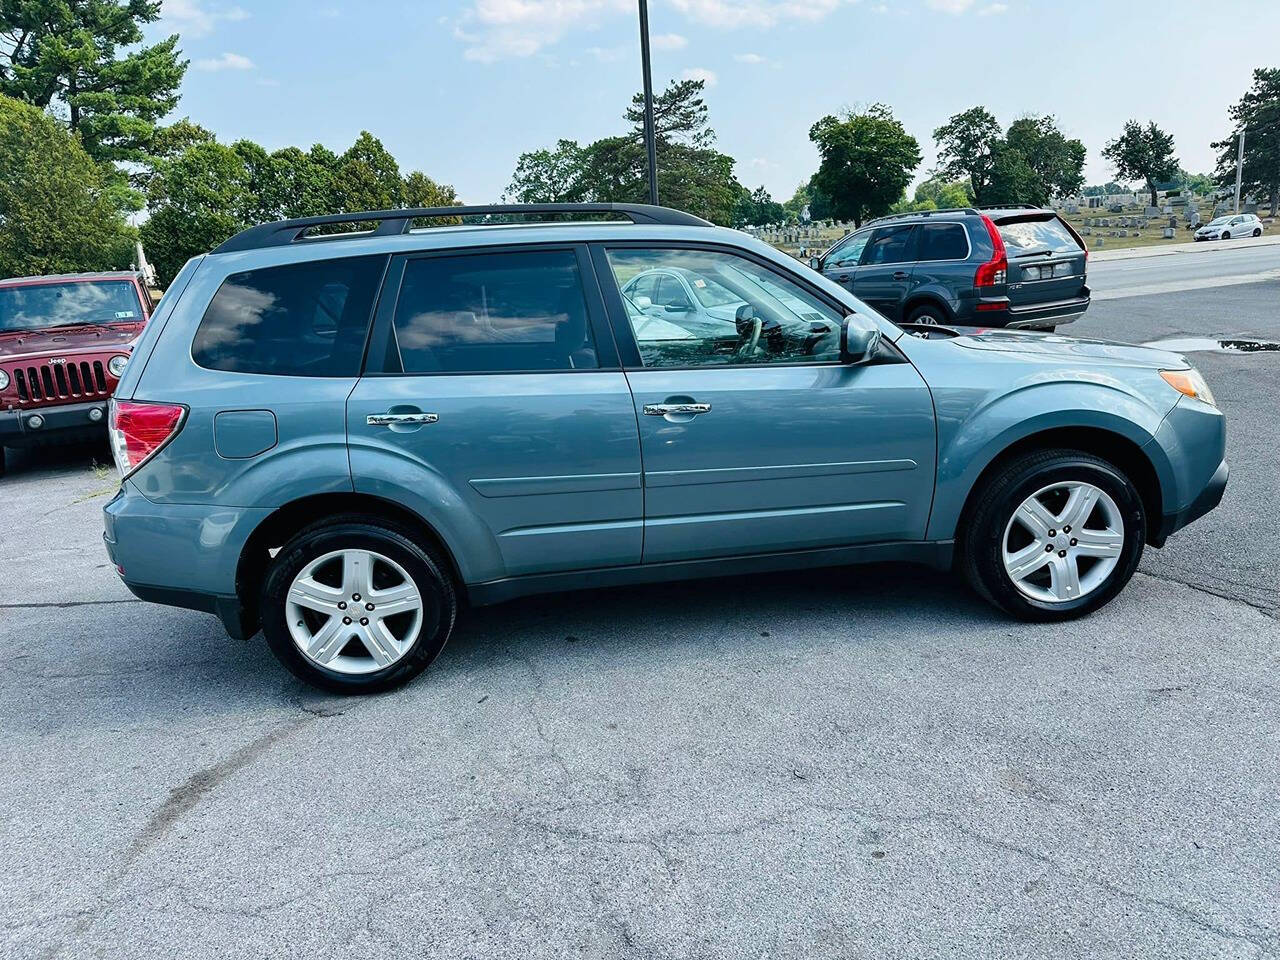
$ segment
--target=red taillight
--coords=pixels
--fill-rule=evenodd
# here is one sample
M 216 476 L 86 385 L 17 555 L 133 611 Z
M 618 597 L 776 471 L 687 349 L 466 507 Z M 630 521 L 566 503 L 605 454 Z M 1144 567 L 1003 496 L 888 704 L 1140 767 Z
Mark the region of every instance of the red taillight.
M 110 404 L 109 432 L 114 458 L 122 476 L 128 476 L 157 452 L 178 433 L 185 419 L 187 408 L 181 405 L 148 402 L 122 401 L 113 399 Z
M 981 219 L 986 228 L 993 247 L 992 258 L 979 266 L 976 272 L 974 283 L 976 287 L 988 287 L 1002 285 L 1006 282 L 1008 265 L 1005 246 L 997 228 L 993 221 L 984 214 Z

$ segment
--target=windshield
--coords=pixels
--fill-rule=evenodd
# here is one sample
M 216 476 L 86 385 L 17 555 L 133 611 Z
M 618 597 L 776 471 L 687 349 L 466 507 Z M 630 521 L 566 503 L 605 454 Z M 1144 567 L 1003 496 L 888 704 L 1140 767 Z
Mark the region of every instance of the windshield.
M 1213 220 L 1207 225 L 1212 226 L 1221 226 L 1226 224 L 1233 218 L 1230 216 L 1223 216 Z
M 744 300 L 726 288 L 720 283 L 709 277 L 686 273 L 686 277 L 696 297 L 704 307 L 711 307 L 742 304 Z
M 143 318 L 135 286 L 127 281 L 100 281 L 96 282 L 70 282 L 8 287 L 0 287 L 0 331 L 26 330 L 56 326 L 134 322 Z

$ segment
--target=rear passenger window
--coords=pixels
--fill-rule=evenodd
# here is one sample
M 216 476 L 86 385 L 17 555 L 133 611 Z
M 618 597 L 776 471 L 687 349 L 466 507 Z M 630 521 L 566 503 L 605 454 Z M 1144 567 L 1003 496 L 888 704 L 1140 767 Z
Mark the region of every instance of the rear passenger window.
M 218 289 L 197 330 L 192 347 L 193 359 L 203 367 L 236 372 L 294 376 L 347 377 L 359 374 L 373 304 L 387 259 L 376 256 L 315 261 L 249 271 L 229 276 Z
M 967 258 L 969 253 L 969 245 L 963 224 L 923 224 L 919 229 L 919 251 L 917 257 L 918 261 L 934 261 L 963 260 Z
M 428 257 L 407 262 L 394 319 L 395 344 L 404 373 L 455 373 L 595 369 L 598 364 L 575 253 L 567 249 Z

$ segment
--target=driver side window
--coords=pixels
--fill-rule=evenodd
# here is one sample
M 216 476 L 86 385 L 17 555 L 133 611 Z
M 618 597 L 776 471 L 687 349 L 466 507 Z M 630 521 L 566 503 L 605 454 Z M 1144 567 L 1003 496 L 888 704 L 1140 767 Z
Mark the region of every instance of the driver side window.
M 608 250 L 608 257 L 619 288 L 624 292 L 623 303 L 645 367 L 725 366 L 785 363 L 838 362 L 842 314 L 783 274 L 744 257 L 717 251 L 685 249 L 627 249 Z M 635 303 L 636 290 L 656 273 L 658 278 L 653 311 Z
M 872 233 L 869 231 L 851 236 L 828 257 L 827 266 L 853 267 L 857 265 Z

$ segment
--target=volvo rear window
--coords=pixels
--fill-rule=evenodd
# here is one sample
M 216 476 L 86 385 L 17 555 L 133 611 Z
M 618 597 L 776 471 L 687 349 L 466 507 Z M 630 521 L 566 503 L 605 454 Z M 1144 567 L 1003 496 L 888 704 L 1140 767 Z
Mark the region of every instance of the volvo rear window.
M 374 256 L 308 262 L 249 271 L 229 276 L 218 289 L 197 330 L 192 349 L 193 359 L 203 367 L 234 372 L 294 376 L 341 377 L 358 376 L 375 298 L 387 258 Z
M 1022 220 L 998 223 L 997 227 L 1010 256 L 1015 256 L 1033 251 L 1045 250 L 1055 253 L 1079 252 L 1081 248 L 1065 225 L 1056 216 L 1046 219 Z

